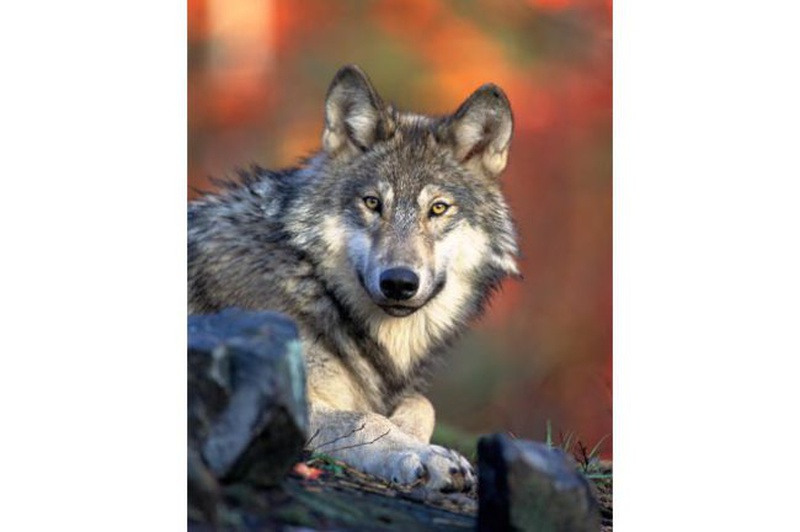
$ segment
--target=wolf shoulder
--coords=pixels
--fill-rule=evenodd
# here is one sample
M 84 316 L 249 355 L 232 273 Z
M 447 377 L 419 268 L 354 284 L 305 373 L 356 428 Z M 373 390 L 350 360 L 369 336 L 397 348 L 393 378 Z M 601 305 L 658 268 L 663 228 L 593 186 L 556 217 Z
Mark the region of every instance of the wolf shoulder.
M 275 310 L 294 313 L 299 305 L 318 299 L 324 295 L 323 290 L 313 275 L 313 265 L 307 256 L 291 244 L 292 236 L 286 221 L 291 218 L 287 214 L 307 187 L 308 177 L 297 168 L 275 172 L 255 167 L 251 171 L 239 173 L 238 181 L 218 182 L 220 190 L 191 201 L 188 208 L 188 306 L 190 314 L 213 312 L 229 306 L 233 302 L 242 308 L 261 309 L 268 307 Z

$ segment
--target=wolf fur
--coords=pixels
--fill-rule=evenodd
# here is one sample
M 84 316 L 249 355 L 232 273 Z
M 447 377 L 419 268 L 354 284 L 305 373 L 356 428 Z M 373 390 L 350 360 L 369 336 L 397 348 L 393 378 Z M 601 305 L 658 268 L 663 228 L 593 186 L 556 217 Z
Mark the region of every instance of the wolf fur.
M 399 111 L 383 102 L 364 73 L 356 66 L 346 66 L 337 73 L 326 95 L 322 149 L 295 168 L 274 172 L 257 167 L 189 205 L 188 262 L 189 313 L 209 313 L 231 306 L 282 311 L 297 321 L 306 360 L 312 437 L 308 445 L 372 474 L 400 483 L 426 482 L 429 487 L 444 490 L 469 490 L 476 480 L 468 461 L 455 452 L 429 443 L 434 425 L 434 408 L 422 394 L 433 363 L 481 311 L 504 277 L 518 275 L 516 232 L 497 177 L 506 166 L 513 124 L 509 102 L 501 89 L 491 83 L 478 88 L 452 115 L 433 117 Z

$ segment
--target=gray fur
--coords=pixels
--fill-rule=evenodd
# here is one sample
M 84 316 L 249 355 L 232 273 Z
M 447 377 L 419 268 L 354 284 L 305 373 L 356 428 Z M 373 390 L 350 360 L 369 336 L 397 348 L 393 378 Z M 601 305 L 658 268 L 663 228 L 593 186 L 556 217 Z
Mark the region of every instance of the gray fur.
M 482 311 L 489 297 L 507 275 L 518 275 L 516 232 L 497 177 L 505 166 L 511 136 L 512 117 L 507 98 L 499 88 L 489 84 L 478 89 L 453 115 L 433 117 L 404 113 L 384 104 L 364 73 L 350 65 L 337 73 L 326 98 L 323 149 L 296 168 L 275 172 L 256 167 L 216 192 L 189 204 L 188 266 L 189 313 L 213 312 L 229 306 L 282 311 L 296 320 L 303 340 L 308 371 L 312 415 L 327 434 L 334 424 L 346 430 L 341 420 L 377 416 L 400 432 L 390 419 L 400 405 L 425 405 L 419 393 L 424 387 L 431 364 Z M 380 274 L 390 267 L 405 267 L 419 274 L 420 288 L 407 302 L 388 301 L 380 286 Z M 427 470 L 438 467 L 419 457 L 432 455 L 427 446 L 414 455 L 424 465 L 429 479 L 443 476 Z M 443 216 L 433 216 L 430 203 L 443 197 L 450 206 Z M 366 470 L 370 460 L 349 450 L 342 453 Z M 378 211 L 365 207 L 366 195 L 380 199 Z M 419 412 L 432 427 L 433 408 L 422 406 Z M 404 408 L 402 419 L 412 418 Z M 398 447 L 396 438 L 388 448 Z

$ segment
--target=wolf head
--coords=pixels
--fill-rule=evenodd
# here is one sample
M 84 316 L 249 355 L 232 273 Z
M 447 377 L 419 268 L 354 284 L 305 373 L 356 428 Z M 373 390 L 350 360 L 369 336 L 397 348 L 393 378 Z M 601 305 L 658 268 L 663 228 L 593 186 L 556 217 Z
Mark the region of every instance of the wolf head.
M 384 103 L 364 73 L 355 66 L 346 66 L 337 73 L 326 95 L 322 158 L 311 162 L 311 174 L 327 176 L 317 193 L 328 208 L 308 209 L 315 213 L 336 213 L 316 219 L 327 255 L 323 260 L 337 277 L 335 291 L 366 314 L 402 319 L 428 308 L 428 317 L 444 322 L 470 318 L 502 277 L 518 274 L 516 235 L 508 208 L 500 190 L 498 177 L 505 167 L 514 126 L 509 101 L 501 89 L 491 83 L 478 88 L 452 115 L 433 117 L 401 112 Z

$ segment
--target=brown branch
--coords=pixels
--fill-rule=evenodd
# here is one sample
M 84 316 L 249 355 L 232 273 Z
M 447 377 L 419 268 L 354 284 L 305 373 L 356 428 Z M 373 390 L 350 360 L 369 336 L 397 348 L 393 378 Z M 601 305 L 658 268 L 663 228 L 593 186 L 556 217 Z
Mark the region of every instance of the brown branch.
M 372 444 L 376 442 L 380 439 L 386 436 L 391 432 L 391 428 L 385 432 L 372 440 L 367 442 L 363 442 L 351 445 L 341 447 L 337 448 L 327 451 L 328 454 L 334 452 L 344 450 L 361 446 L 368 445 Z
M 355 428 L 348 433 L 333 439 L 333 440 L 323 443 L 318 446 L 314 448 L 312 452 L 316 452 L 318 450 L 322 447 L 326 446 L 351 436 L 357 432 L 362 431 L 365 427 L 366 423 L 364 423 L 359 427 Z
M 321 428 L 318 428 L 315 432 L 304 444 L 303 448 L 306 449 L 317 436 L 319 435 Z

